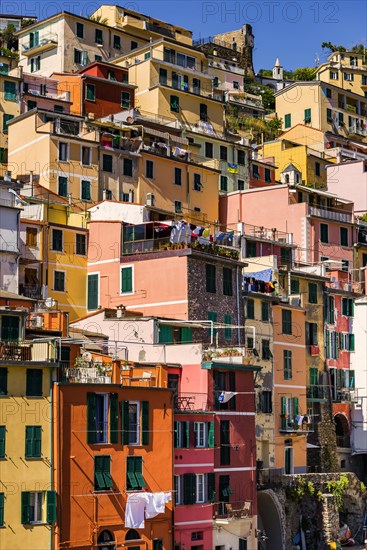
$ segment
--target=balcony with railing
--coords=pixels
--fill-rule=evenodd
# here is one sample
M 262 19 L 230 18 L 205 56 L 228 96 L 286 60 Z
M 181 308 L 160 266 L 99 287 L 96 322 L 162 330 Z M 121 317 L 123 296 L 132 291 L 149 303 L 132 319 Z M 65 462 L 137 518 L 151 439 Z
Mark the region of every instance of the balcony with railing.
M 353 218 L 353 214 L 350 212 L 340 210 L 333 208 L 320 207 L 309 205 L 308 212 L 310 216 L 313 216 L 327 219 L 333 221 L 345 223 L 352 223 Z
M 238 238 L 230 234 L 221 233 L 213 235 L 212 241 L 209 239 L 193 238 L 187 233 L 183 234 L 179 242 L 172 242 L 171 233 L 173 229 L 171 224 L 166 224 L 163 222 L 148 222 L 148 223 L 133 225 L 124 225 L 123 230 L 122 256 L 145 253 L 160 252 L 173 250 L 188 249 L 195 251 L 236 260 L 240 259 L 239 258 Z
M 307 399 L 309 400 L 320 401 L 327 401 L 330 397 L 330 388 L 331 387 L 327 386 L 317 385 L 319 386 L 308 386 L 307 389 Z
M 27 44 L 23 42 L 21 45 L 21 52 L 23 55 L 28 57 L 37 55 L 45 52 L 57 47 L 58 43 L 58 36 L 56 33 L 48 32 L 40 36 L 39 35 L 38 31 L 30 34 L 29 43 Z
M 276 243 L 282 246 L 285 245 L 293 245 L 293 234 L 279 230 L 275 228 L 270 229 L 263 226 L 257 226 L 249 224 L 245 224 L 243 225 L 245 237 L 249 237 L 253 240 L 256 240 L 269 242 Z
M 206 393 L 182 392 L 184 393 L 177 393 L 174 397 L 174 406 L 176 413 L 184 413 L 191 412 L 195 413 L 203 411 L 209 411 L 209 401 L 208 394 Z
M 94 366 L 85 367 L 81 366 L 77 366 L 71 367 L 66 364 L 62 365 L 61 370 L 61 381 L 70 384 L 75 383 L 98 384 L 111 384 L 112 380 L 112 364 L 94 363 Z
M 20 284 L 19 287 L 19 294 L 26 297 L 34 299 L 41 299 L 43 298 L 43 294 L 44 286 L 39 284 Z
M 178 92 L 182 92 L 189 93 L 193 95 L 206 98 L 213 99 L 213 93 L 211 84 L 206 85 L 203 83 L 197 84 L 199 83 L 194 84 L 193 81 L 185 80 L 181 75 L 177 75 L 177 77 L 155 77 L 151 78 L 150 83 L 150 88 L 153 88 L 157 86 L 162 86 L 174 91 Z
M 210 60 L 208 63 L 209 67 L 216 69 L 227 71 L 243 76 L 244 74 L 244 69 L 234 64 L 219 59 L 217 60 Z
M 252 517 L 253 512 L 252 509 L 252 500 L 242 500 L 244 501 L 226 502 L 221 501 L 214 503 L 213 508 L 213 514 L 214 520 L 219 519 L 230 519 L 228 520 L 244 519 Z
M 23 361 L 31 362 L 30 361 L 45 363 L 57 361 L 57 351 L 55 342 L 38 340 L 29 341 L 23 340 L 25 341 L 0 341 L 0 362 L 6 362 L 4 363 L 13 362 L 20 363 Z
M 301 416 L 302 415 L 293 416 L 286 413 L 280 415 L 281 423 L 279 430 L 280 432 L 291 433 L 308 433 L 313 431 L 311 421 L 311 417 L 307 415 Z

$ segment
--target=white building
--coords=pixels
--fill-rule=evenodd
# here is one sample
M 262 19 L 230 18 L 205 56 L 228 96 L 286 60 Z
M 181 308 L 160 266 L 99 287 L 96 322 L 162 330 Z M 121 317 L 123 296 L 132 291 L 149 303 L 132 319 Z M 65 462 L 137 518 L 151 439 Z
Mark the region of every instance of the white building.
M 19 264 L 20 251 L 19 246 L 20 216 L 22 202 L 17 195 L 18 188 L 11 179 L 10 176 L 6 176 L 0 182 L 0 289 L 18 294 Z

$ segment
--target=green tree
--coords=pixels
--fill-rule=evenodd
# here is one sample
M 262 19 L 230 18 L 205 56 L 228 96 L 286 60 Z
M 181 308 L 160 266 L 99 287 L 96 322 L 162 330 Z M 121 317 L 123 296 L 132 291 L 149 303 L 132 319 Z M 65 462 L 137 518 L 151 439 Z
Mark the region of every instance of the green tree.
M 323 42 L 321 46 L 324 49 L 329 49 L 331 53 L 339 51 L 340 52 L 345 52 L 347 51 L 345 47 L 343 46 L 337 46 L 333 44 L 330 42 Z
M 299 81 L 311 81 L 314 79 L 316 71 L 315 68 L 304 67 L 302 68 L 298 68 L 293 71 L 293 74 L 292 79 Z
M 13 48 L 16 49 L 18 48 L 18 41 L 16 37 L 15 36 L 16 29 L 14 25 L 13 24 L 9 24 L 1 31 L 0 36 L 0 41 L 1 47 L 4 47 L 10 50 Z

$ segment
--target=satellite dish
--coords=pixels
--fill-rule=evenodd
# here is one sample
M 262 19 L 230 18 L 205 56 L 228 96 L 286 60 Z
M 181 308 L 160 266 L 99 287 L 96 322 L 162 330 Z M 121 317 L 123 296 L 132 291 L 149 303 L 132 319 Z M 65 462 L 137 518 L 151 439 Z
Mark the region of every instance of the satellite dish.
M 87 362 L 91 362 L 92 360 L 92 356 L 90 352 L 87 351 L 82 354 L 82 359 Z
M 57 301 L 50 297 L 46 299 L 45 300 L 45 306 L 49 309 L 50 309 L 54 306 L 56 302 Z

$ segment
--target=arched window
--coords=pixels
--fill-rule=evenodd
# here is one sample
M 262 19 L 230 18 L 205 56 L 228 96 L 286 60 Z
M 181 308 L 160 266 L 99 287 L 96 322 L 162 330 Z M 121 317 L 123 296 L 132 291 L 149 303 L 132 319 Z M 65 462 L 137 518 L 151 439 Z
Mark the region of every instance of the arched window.
M 136 530 L 132 529 L 131 529 L 126 533 L 125 540 L 125 541 L 132 540 L 138 540 L 141 538 L 139 534 Z
M 97 545 L 99 550 L 116 550 L 116 545 L 114 537 L 112 533 L 111 532 L 107 530 L 103 530 L 98 537 Z

